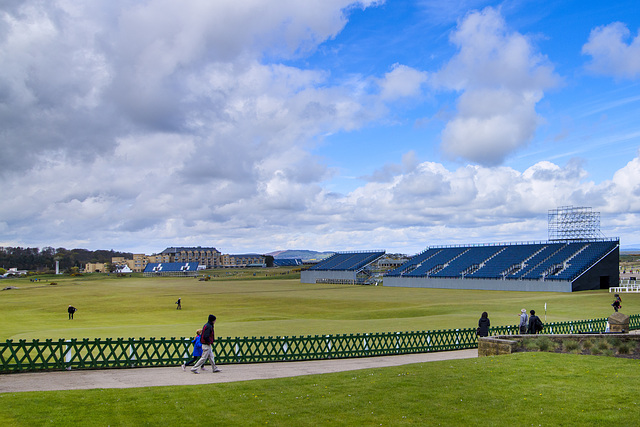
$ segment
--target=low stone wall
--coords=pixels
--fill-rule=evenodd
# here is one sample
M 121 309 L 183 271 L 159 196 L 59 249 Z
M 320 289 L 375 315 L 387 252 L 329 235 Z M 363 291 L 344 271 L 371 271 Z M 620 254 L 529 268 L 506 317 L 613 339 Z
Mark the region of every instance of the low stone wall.
M 478 342 L 478 357 L 511 354 L 517 351 L 521 351 L 521 341 L 524 339 L 532 339 L 536 337 L 546 336 L 552 341 L 558 343 L 568 340 L 574 340 L 580 342 L 596 337 L 600 338 L 609 337 L 614 337 L 619 339 L 623 342 L 631 341 L 636 342 L 640 342 L 640 334 L 616 333 L 598 333 L 594 334 L 560 334 L 516 335 L 509 335 L 485 337 L 479 337 Z
M 519 340 L 516 339 L 517 336 L 498 336 L 494 337 L 479 337 L 478 346 L 478 357 L 486 356 L 490 356 L 508 354 L 514 353 L 519 345 Z

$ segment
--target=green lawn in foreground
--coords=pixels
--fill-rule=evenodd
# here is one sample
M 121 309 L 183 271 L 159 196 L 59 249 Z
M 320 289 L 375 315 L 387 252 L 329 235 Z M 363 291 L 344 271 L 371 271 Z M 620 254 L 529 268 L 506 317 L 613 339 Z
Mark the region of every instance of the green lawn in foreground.
M 368 426 L 438 425 L 453 426 L 549 426 L 635 426 L 640 425 L 640 361 L 626 359 L 543 353 L 522 353 L 508 356 L 424 363 L 395 367 L 281 379 L 195 386 L 124 389 L 13 393 L 0 394 L 0 420 L 7 426 L 55 425 L 161 425 L 165 426 L 182 425 L 255 426 L 260 425 L 291 426 L 313 425 Z
M 56 285 L 22 279 L 1 281 L 2 286 L 15 286 L 19 288 L 0 292 L 2 311 L 0 318 L 0 340 L 19 339 L 122 337 L 190 337 L 205 322 L 209 312 L 217 315 L 216 331 L 218 336 L 280 336 L 450 329 L 475 327 L 482 311 L 488 311 L 492 325 L 516 324 L 520 308 L 535 309 L 544 321 L 544 303 L 548 307 L 547 322 L 609 317 L 613 311 L 611 307 L 612 295 L 605 291 L 592 291 L 573 293 L 547 293 L 424 289 L 345 285 L 301 284 L 298 279 L 282 279 L 277 276 L 263 277 L 268 271 L 258 269 L 256 278 L 249 271 L 246 277 L 219 277 L 207 282 L 191 278 L 150 278 L 97 275 L 80 277 L 55 277 Z M 640 313 L 640 294 L 623 294 L 623 313 Z M 70 303 L 79 309 L 73 321 L 67 319 L 66 308 Z M 182 298 L 183 310 L 177 311 L 175 303 L 178 297 Z

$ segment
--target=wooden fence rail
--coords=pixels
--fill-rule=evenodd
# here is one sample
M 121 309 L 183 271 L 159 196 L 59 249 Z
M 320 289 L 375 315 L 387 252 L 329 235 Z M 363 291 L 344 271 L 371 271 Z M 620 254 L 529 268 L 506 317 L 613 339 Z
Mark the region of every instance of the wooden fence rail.
M 475 328 L 446 330 L 302 336 L 262 337 L 236 337 L 218 338 L 214 346 L 217 364 L 229 364 L 350 358 L 457 350 L 478 347 Z M 190 338 L 152 338 L 144 338 L 31 340 L 7 341 L 0 344 L 0 373 L 6 373 L 49 370 L 94 369 L 161 366 L 177 366 L 190 359 L 192 347 Z M 545 324 L 543 333 L 554 334 L 566 334 L 605 331 L 607 318 L 551 323 Z M 490 328 L 490 335 L 518 335 L 518 326 L 499 326 Z M 630 329 L 640 329 L 640 314 L 630 316 Z

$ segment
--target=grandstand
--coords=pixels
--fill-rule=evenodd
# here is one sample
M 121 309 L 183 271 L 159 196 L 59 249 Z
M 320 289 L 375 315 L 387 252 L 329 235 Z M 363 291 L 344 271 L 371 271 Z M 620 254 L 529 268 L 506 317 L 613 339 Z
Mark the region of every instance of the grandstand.
M 339 252 L 313 266 L 308 269 L 301 272 L 301 283 L 332 283 L 355 284 L 368 284 L 372 278 L 371 265 L 386 254 L 384 250 L 379 251 L 347 252 Z
M 180 262 L 182 263 L 175 262 L 171 263 L 148 263 L 143 272 L 143 277 L 160 276 L 183 277 L 193 277 L 197 276 L 198 266 L 199 262 Z
M 303 263 L 302 259 L 296 258 L 274 258 L 273 262 L 273 266 L 276 267 L 290 267 L 301 266 L 304 264 Z
M 544 242 L 430 247 L 401 266 L 385 274 L 384 286 L 419 287 L 434 288 L 569 292 L 582 290 L 605 289 L 618 284 L 619 278 L 618 262 L 619 258 L 619 239 L 580 239 L 573 241 L 554 241 Z

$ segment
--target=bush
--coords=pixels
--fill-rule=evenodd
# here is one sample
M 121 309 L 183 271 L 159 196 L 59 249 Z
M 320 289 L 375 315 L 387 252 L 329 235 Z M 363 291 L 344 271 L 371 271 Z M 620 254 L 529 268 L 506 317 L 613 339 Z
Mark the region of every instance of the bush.
M 522 340 L 522 344 L 525 349 L 531 351 L 538 350 L 538 347 L 537 340 L 533 338 L 527 338 Z
M 596 342 L 595 348 L 602 351 L 607 350 L 610 348 L 608 343 L 607 340 L 600 339 L 597 343 Z
M 57 285 L 57 282 L 52 282 L 49 284 L 53 286 Z
M 562 344 L 564 349 L 567 351 L 573 351 L 579 349 L 580 345 L 576 340 L 564 340 Z
M 556 343 L 555 343 L 549 338 L 545 336 L 537 339 L 540 351 L 551 351 L 555 350 L 556 346 Z
M 622 343 L 622 342 L 617 346 L 617 350 L 618 354 L 629 354 L 634 347 L 634 343 L 630 342 L 626 342 Z
M 588 350 L 591 349 L 594 345 L 594 343 L 592 339 L 588 339 L 582 343 L 583 347 L 584 348 Z
M 606 342 L 608 343 L 609 347 L 617 347 L 623 342 L 617 337 L 607 337 Z

